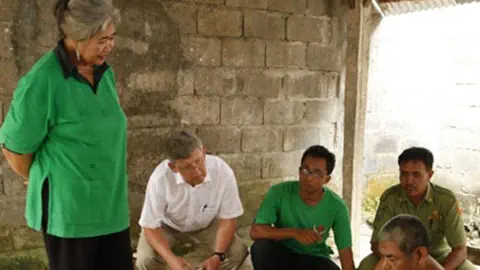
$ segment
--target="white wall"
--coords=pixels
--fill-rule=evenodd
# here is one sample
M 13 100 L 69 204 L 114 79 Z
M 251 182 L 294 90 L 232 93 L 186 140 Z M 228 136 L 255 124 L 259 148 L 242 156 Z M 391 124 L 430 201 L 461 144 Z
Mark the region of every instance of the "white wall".
M 376 32 L 373 38 L 366 123 L 365 163 L 364 174 L 366 180 L 376 175 L 396 173 L 398 169 L 396 162 L 397 157 L 403 149 L 412 146 L 423 146 L 432 150 L 435 156 L 435 177 L 433 181 L 455 190 L 463 202 L 464 211 L 469 212 L 470 207 L 475 207 L 476 197 L 480 197 L 480 121 L 480 21 L 480 4 L 470 4 L 450 8 L 385 18 Z

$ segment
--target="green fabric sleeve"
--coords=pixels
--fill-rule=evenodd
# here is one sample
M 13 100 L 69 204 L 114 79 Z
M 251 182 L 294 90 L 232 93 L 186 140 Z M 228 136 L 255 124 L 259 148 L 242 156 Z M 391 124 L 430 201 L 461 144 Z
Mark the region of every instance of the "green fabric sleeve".
M 378 206 L 374 221 L 373 222 L 373 230 L 371 239 L 371 243 L 375 243 L 378 242 L 378 234 L 383 225 L 394 216 L 392 210 L 390 209 L 388 201 L 385 195 L 383 195 L 380 200 L 379 206 Z
M 45 87 L 45 83 L 38 82 L 39 80 L 33 80 L 31 76 L 24 77 L 20 80 L 16 89 L 9 109 L 0 131 L 0 143 L 8 150 L 21 154 L 27 154 L 35 152 L 45 139 L 48 131 L 48 115 L 49 111 L 48 91 Z
M 278 186 L 274 186 L 269 189 L 258 211 L 254 220 L 254 223 L 257 224 L 271 225 L 276 223 L 278 218 L 278 195 L 279 189 L 278 191 Z
M 458 203 L 459 202 L 454 202 L 456 203 L 451 204 L 447 213 L 445 216 L 444 225 L 445 223 L 445 236 L 450 247 L 452 248 L 467 244 L 466 238 L 465 234 L 464 223 Z
M 334 238 L 336 246 L 340 250 L 352 247 L 352 236 L 349 216 L 348 209 L 346 205 L 342 204 L 335 216 L 332 228 L 334 233 Z

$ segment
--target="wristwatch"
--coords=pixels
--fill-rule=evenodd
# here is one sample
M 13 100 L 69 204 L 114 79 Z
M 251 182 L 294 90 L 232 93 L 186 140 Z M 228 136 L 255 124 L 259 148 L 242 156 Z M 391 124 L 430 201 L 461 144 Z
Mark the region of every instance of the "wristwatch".
M 213 256 L 215 255 L 219 257 L 221 262 L 223 262 L 226 258 L 225 253 L 219 252 L 215 252 L 211 255 Z

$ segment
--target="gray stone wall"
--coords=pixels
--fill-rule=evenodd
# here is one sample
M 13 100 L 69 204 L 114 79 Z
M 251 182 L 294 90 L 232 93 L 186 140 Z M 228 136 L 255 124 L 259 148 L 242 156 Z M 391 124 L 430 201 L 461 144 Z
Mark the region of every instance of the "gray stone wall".
M 117 31 L 117 47 L 109 61 L 115 71 L 121 102 L 129 122 L 129 142 L 128 152 L 133 236 L 138 232 L 137 220 L 143 201 L 143 193 L 149 177 L 156 165 L 165 157 L 163 147 L 166 136 L 173 129 L 184 126 L 198 133 L 211 153 L 221 155 L 235 171 L 246 213 L 240 220 L 241 227 L 250 223 L 259 204 L 270 184 L 289 179 L 295 179 L 301 153 L 311 144 L 321 143 L 335 152 L 339 160 L 331 186 L 341 194 L 341 170 L 343 118 L 343 89 L 344 79 L 346 27 L 344 19 L 346 8 L 335 0 L 189 0 L 182 1 L 117 0 L 116 5 L 121 9 L 123 20 Z M 56 40 L 55 18 L 50 14 L 51 0 L 21 1 L 0 0 L 0 61 L 2 68 L 0 75 L 1 113 L 6 114 L 17 81 L 41 55 L 55 46 Z M 41 238 L 24 227 L 23 215 L 25 188 L 21 179 L 15 176 L 2 158 L 0 180 L 0 223 L 6 227 L 0 231 L 0 252 L 41 247 Z

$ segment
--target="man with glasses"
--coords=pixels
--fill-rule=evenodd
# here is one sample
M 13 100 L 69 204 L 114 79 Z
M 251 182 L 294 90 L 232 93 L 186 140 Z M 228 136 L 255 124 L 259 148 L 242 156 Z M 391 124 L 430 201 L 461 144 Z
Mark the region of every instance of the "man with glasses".
M 331 179 L 331 174 L 335 165 L 335 155 L 323 146 L 316 145 L 310 147 L 304 152 L 299 169 L 299 181 L 284 182 L 271 187 L 259 209 L 251 228 L 250 235 L 255 241 L 251 249 L 253 266 L 256 270 L 299 269 L 322 269 L 327 270 L 340 268 L 329 258 L 333 251 L 326 243 L 330 230 L 333 230 L 335 242 L 339 252 L 342 269 L 347 270 L 354 270 L 354 264 L 351 246 L 352 242 L 348 210 L 343 200 L 336 194 L 325 186 Z
M 419 218 L 412 215 L 402 214 L 391 218 L 381 229 L 378 235 L 379 242 L 378 247 L 380 256 L 380 260 L 374 270 L 440 270 L 445 269 L 428 254 L 429 239 L 427 229 Z
M 219 157 L 208 155 L 200 139 L 193 134 L 186 131 L 175 132 L 167 139 L 166 150 L 169 159 L 163 161 L 154 171 L 149 180 L 147 187 L 145 200 L 139 224 L 142 228 L 137 250 L 137 258 L 136 265 L 139 270 L 154 269 L 165 269 L 167 265 L 172 270 L 194 269 L 194 267 L 210 270 L 237 268 L 243 263 L 247 255 L 247 248 L 236 235 L 237 225 L 236 218 L 242 215 L 244 211 L 240 200 L 235 177 L 231 168 Z M 176 241 L 187 241 L 193 244 L 195 251 L 182 258 L 173 253 L 172 248 Z

